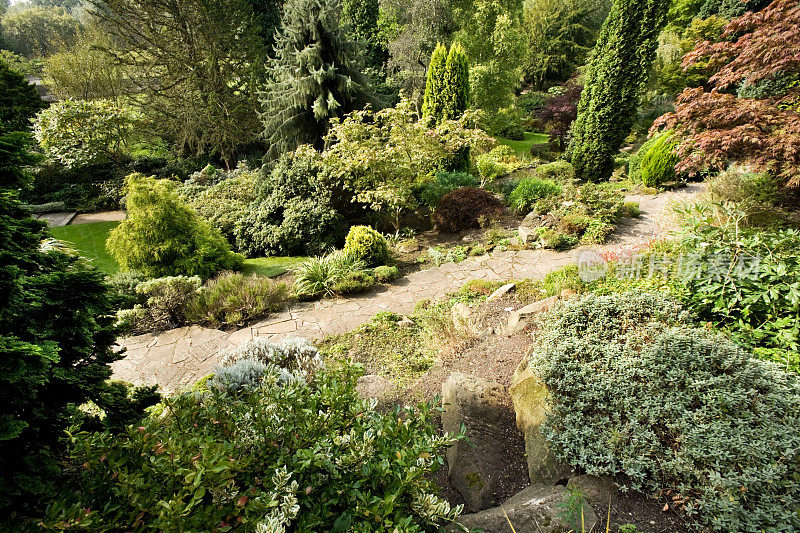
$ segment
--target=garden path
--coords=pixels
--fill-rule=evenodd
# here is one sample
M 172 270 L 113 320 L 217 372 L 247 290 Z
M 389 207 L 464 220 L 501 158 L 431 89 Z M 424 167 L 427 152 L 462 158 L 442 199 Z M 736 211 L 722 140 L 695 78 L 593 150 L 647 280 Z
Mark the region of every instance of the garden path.
M 231 332 L 192 326 L 121 339 L 119 345 L 127 349 L 125 358 L 113 364 L 114 377 L 137 384 L 158 384 L 162 389 L 174 391 L 190 385 L 211 372 L 221 349 L 242 345 L 256 336 L 277 340 L 287 337 L 304 337 L 316 340 L 328 335 L 344 333 L 365 323 L 378 312 L 389 311 L 400 314 L 410 313 L 417 302 L 454 291 L 470 280 L 538 279 L 550 272 L 575 262 L 580 251 L 557 252 L 550 250 L 521 250 L 517 251 L 499 251 L 478 257 L 471 257 L 460 263 L 448 263 L 412 273 L 393 283 L 354 297 L 322 300 L 297 304 L 250 327 Z M 673 224 L 667 208 L 672 202 L 690 200 L 703 190 L 703 185 L 695 184 L 682 189 L 657 195 L 629 195 L 627 199 L 640 202 L 641 216 L 621 224 L 608 243 L 597 250 L 614 250 L 644 243 L 668 231 Z

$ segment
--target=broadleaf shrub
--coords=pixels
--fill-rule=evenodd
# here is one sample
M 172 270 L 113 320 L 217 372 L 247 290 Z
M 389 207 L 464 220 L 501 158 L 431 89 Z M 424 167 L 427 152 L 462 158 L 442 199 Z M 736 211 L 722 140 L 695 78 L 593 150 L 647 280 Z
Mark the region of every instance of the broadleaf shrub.
M 444 196 L 436 208 L 434 215 L 434 220 L 437 228 L 444 232 L 456 232 L 467 229 L 480 227 L 480 220 L 496 217 L 504 211 L 502 202 L 491 193 L 483 189 L 478 188 L 464 187 L 453 191 Z
M 390 257 L 388 245 L 385 238 L 380 233 L 368 226 L 354 226 L 350 228 L 345 240 L 344 252 L 359 260 L 364 262 L 367 266 L 379 265 L 385 263 Z
M 385 415 L 376 412 L 372 401 L 360 399 L 355 389 L 358 374 L 350 366 L 340 371 L 322 370 L 311 380 L 280 380 L 277 372 L 266 373 L 257 387 L 257 372 L 245 382 L 256 387 L 250 391 L 237 389 L 231 394 L 215 386 L 203 393 L 189 392 L 166 400 L 162 417 L 150 416 L 118 438 L 107 433 L 79 433 L 72 436 L 74 463 L 83 465 L 76 485 L 51 507 L 43 525 L 56 528 L 60 525 L 93 530 L 134 530 L 148 528 L 164 531 L 201 531 L 234 527 L 247 531 L 376 531 L 380 530 L 429 531 L 448 524 L 462 511 L 438 497 L 429 476 L 442 463 L 441 454 L 462 435 L 440 435 L 432 423 L 434 409 L 426 404 Z
M 603 296 L 589 295 L 566 303 L 542 318 L 529 363 L 548 387 L 552 409 L 545 422 L 544 433 L 562 459 L 592 475 L 612 474 L 623 487 L 655 493 L 669 489 L 686 503 L 685 510 L 697 527 L 720 531 L 785 531 L 800 528 L 800 516 L 796 513 L 800 500 L 800 427 L 786 422 L 800 417 L 800 385 L 796 375 L 780 371 L 775 365 L 752 359 L 749 353 L 726 339 L 696 327 L 677 301 L 651 293 L 634 292 Z
M 167 180 L 155 180 L 140 174 L 131 174 L 126 180 L 128 217 L 112 230 L 106 244 L 109 251 L 119 263 L 121 270 L 136 270 L 152 277 L 179 275 L 198 276 L 206 279 L 221 270 L 239 270 L 244 262 L 242 256 L 231 252 L 230 247 L 221 234 L 178 197 L 174 183 Z
M 505 145 L 501 145 L 494 148 L 487 153 L 478 156 L 476 163 L 481 179 L 481 188 L 493 182 L 498 178 L 516 170 L 523 166 L 523 162 L 518 157 L 516 153 L 511 147 Z
M 342 242 L 347 229 L 342 215 L 334 204 L 334 198 L 340 195 L 337 183 L 324 164 L 319 153 L 309 146 L 302 146 L 292 153 L 284 154 L 275 164 L 260 184 L 257 199 L 234 224 L 235 248 L 250 257 L 266 255 L 312 255 L 324 253 Z
M 49 158 L 69 168 L 78 167 L 94 163 L 111 160 L 123 154 L 133 140 L 139 118 L 138 114 L 130 108 L 118 106 L 109 100 L 81 101 L 64 100 L 56 103 L 39 113 L 35 120 L 33 129 L 36 139 Z

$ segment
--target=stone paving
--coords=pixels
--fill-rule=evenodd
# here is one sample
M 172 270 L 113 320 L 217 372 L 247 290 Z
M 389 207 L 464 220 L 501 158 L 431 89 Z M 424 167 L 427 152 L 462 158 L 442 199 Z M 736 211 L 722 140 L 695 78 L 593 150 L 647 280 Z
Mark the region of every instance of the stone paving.
M 559 252 L 548 250 L 522 250 L 518 251 L 499 251 L 479 257 L 473 257 L 459 263 L 450 263 L 412 273 L 394 283 L 351 298 L 331 299 L 297 304 L 250 327 L 232 332 L 227 332 L 195 326 L 183 327 L 160 333 L 143 335 L 121 339 L 119 344 L 126 349 L 126 357 L 113 365 L 115 378 L 139 384 L 157 384 L 164 390 L 176 390 L 186 387 L 211 372 L 221 350 L 241 345 L 257 336 L 277 340 L 287 337 L 304 337 L 316 340 L 328 335 L 344 333 L 365 323 L 378 312 L 389 311 L 401 314 L 410 313 L 417 302 L 454 291 L 470 280 L 538 279 L 550 272 L 576 262 L 579 251 Z M 703 188 L 696 185 L 677 191 L 654 196 L 631 196 L 627 199 L 640 202 L 642 216 L 621 226 L 609 242 L 599 248 L 609 250 L 644 242 L 669 230 L 670 222 L 664 210 L 674 200 L 690 199 Z

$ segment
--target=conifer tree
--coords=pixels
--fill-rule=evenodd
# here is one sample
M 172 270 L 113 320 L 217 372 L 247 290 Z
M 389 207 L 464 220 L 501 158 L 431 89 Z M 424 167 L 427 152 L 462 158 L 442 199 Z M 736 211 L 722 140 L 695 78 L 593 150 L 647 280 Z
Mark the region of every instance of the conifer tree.
M 112 301 L 102 273 L 74 254 L 41 246 L 49 234 L 45 223 L 32 219 L 19 200 L 19 191 L 30 185 L 30 176 L 22 169 L 33 162 L 27 148 L 31 140 L 29 132 L 13 130 L 31 119 L 31 106 L 19 106 L 4 110 L 0 131 L 0 399 L 0 515 L 9 510 L 22 511 L 28 509 L 55 487 L 58 481 L 63 431 L 79 420 L 75 407 L 91 400 L 107 414 L 103 423 L 117 427 L 141 416 L 143 408 L 156 401 L 154 389 L 137 389 L 129 402 L 127 388 L 121 384 L 106 382 L 111 376 L 110 364 L 122 356 L 113 348 L 116 341 Z M 19 76 L 16 88 L 10 82 L 6 87 L 20 94 L 26 92 L 27 82 Z
M 428 67 L 422 112 L 423 116 L 437 122 L 441 120 L 444 115 L 445 99 L 445 91 L 446 83 L 445 74 L 448 55 L 446 44 L 438 43 L 431 57 Z
M 659 32 L 666 21 L 666 16 L 670 3 L 662 0 L 615 0 L 608 17 L 604 23 L 586 73 L 585 85 L 578 108 L 578 116 L 572 127 L 572 138 L 568 153 L 579 179 L 594 181 L 608 180 L 613 170 L 613 158 L 632 127 L 640 90 L 646 79 L 647 70 L 653 59 Z
M 451 46 L 447 59 L 445 69 L 445 78 L 443 116 L 444 120 L 451 120 L 459 118 L 466 109 L 469 103 L 470 88 L 469 73 L 469 66 L 466 52 L 460 44 L 456 43 Z
M 348 40 L 340 24 L 340 6 L 338 1 L 304 0 L 290 0 L 285 4 L 281 30 L 276 37 L 276 57 L 270 61 L 270 77 L 259 95 L 263 112 L 261 116 L 268 145 L 267 160 L 273 160 L 303 144 L 310 144 L 322 150 L 331 118 L 342 116 L 375 100 L 369 92 L 358 59 L 358 48 L 354 42 Z

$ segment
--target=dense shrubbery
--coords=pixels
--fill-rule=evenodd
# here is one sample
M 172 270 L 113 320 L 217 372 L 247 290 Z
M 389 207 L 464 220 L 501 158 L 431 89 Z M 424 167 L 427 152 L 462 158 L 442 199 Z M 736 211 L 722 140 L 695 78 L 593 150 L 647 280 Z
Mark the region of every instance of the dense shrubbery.
M 334 205 L 334 198 L 339 197 L 337 184 L 324 164 L 319 153 L 309 146 L 303 146 L 296 151 L 281 157 L 260 185 L 258 196 L 252 207 L 244 212 L 234 225 L 236 248 L 249 256 L 272 255 L 311 255 L 325 252 L 341 242 L 347 229 L 343 218 Z
M 515 151 L 507 145 L 500 145 L 485 154 L 478 156 L 476 163 L 481 179 L 481 185 L 482 187 L 492 183 L 498 178 L 504 175 L 519 169 L 523 164 L 518 158 Z
M 196 275 L 206 279 L 220 270 L 241 269 L 243 259 L 240 255 L 232 253 L 228 244 L 220 233 L 181 201 L 175 190 L 175 183 L 165 180 L 156 180 L 134 173 L 126 179 L 128 217 L 112 230 L 106 245 L 122 269 L 139 271 L 152 277 L 175 275 Z
M 657 134 L 643 144 L 637 152 L 630 158 L 628 174 L 632 180 L 643 183 L 646 187 L 657 187 L 665 183 L 675 181 L 676 177 L 675 166 L 679 160 L 674 150 L 678 143 L 673 134 L 668 131 Z
M 268 278 L 253 274 L 248 276 L 233 272 L 224 272 L 206 283 L 189 303 L 186 314 L 188 320 L 193 323 L 198 322 L 214 327 L 225 325 L 242 325 L 254 319 L 263 317 L 280 308 L 287 299 L 289 290 L 285 283 L 276 282 Z
M 745 168 L 737 166 L 731 166 L 725 171 L 711 178 L 707 181 L 712 203 L 719 206 L 718 213 L 724 219 L 729 218 L 728 214 L 733 215 L 741 226 L 768 226 L 775 223 L 780 223 L 790 218 L 790 214 L 783 205 L 791 205 L 792 191 L 788 191 L 782 187 L 782 180 L 767 172 L 753 172 Z M 725 206 L 735 206 L 734 213 L 727 213 Z
M 471 174 L 463 172 L 449 172 L 441 171 L 436 173 L 434 180 L 425 184 L 420 191 L 418 195 L 422 203 L 432 208 L 436 207 L 443 196 L 456 189 L 463 187 L 478 187 L 479 181 Z
M 699 217 L 684 233 L 682 241 L 684 255 L 680 277 L 685 287 L 685 299 L 701 317 L 729 330 L 739 342 L 754 349 L 757 355 L 775 361 L 796 373 L 800 370 L 800 259 L 797 254 L 800 244 L 800 232 L 794 229 L 741 228 L 730 222 L 718 227 L 708 212 L 706 218 Z
M 363 262 L 368 266 L 380 265 L 389 260 L 390 254 L 386 239 L 378 232 L 367 226 L 352 226 L 345 240 L 344 253 L 350 255 L 356 259 Z
M 155 395 L 152 388 L 132 390 L 109 381 L 112 372 L 109 365 L 121 357 L 114 347 L 117 330 L 113 326 L 113 304 L 110 292 L 101 273 L 74 254 L 41 246 L 48 235 L 45 222 L 33 220 L 19 202 L 18 193 L 29 185 L 29 177 L 21 170 L 32 161 L 26 151 L 28 133 L 4 130 L 29 118 L 25 105 L 1 111 L 8 118 L 10 110 L 20 115 L 0 123 L 0 352 L 0 402 L 3 406 L 0 422 L 0 509 L 5 517 L 9 511 L 23 514 L 38 503 L 40 498 L 51 495 L 60 480 L 63 431 L 72 424 L 105 425 L 114 429 L 137 418 Z M 103 417 L 79 414 L 76 407 L 92 400 Z
M 114 285 L 123 296 L 123 300 L 135 304 L 129 308 L 122 308 L 117 314 L 118 324 L 121 329 L 134 333 L 142 333 L 159 329 L 164 329 L 185 323 L 187 309 L 202 285 L 202 280 L 197 276 L 170 276 L 139 281 L 138 276 L 124 277 L 116 275 Z
M 136 133 L 136 124 L 139 119 L 137 114 L 129 108 L 120 107 L 108 100 L 84 101 L 65 100 L 54 104 L 39 113 L 34 123 L 34 135 L 47 156 L 68 168 L 73 168 L 118 158 L 128 149 Z
M 461 511 L 437 496 L 428 475 L 440 465 L 440 454 L 460 436 L 439 436 L 431 421 L 433 411 L 430 405 L 386 415 L 377 414 L 369 401 L 360 399 L 355 389 L 357 375 L 351 367 L 341 371 L 319 370 L 310 381 L 284 375 L 273 365 L 259 382 L 260 366 L 248 359 L 247 368 L 228 367 L 225 378 L 209 380 L 207 392 L 185 394 L 166 400 L 163 415 L 148 417 L 121 437 L 103 433 L 72 435 L 74 463 L 83 464 L 78 485 L 51 508 L 45 525 L 100 530 L 132 530 L 144 527 L 170 531 L 236 527 L 256 531 L 383 530 L 426 531 L 448 523 Z
M 205 218 L 226 237 L 230 244 L 235 245 L 235 225 L 245 214 L 258 195 L 259 170 L 250 169 L 246 164 L 241 163 L 236 169 L 228 173 L 209 167 L 191 175 L 189 179 L 178 188 L 178 192 L 185 201 L 196 210 L 199 215 Z
M 503 212 L 502 202 L 488 191 L 477 188 L 464 187 L 453 191 L 444 196 L 436 208 L 434 215 L 436 227 L 442 232 L 456 232 L 472 228 L 479 228 L 482 220 L 487 220 Z
M 800 489 L 796 481 L 800 473 L 800 428 L 786 421 L 800 417 L 800 384 L 795 376 L 750 358 L 749 354 L 725 339 L 691 327 L 690 318 L 674 301 L 649 293 L 629 293 L 612 296 L 588 296 L 568 303 L 548 315 L 539 329 L 530 363 L 549 388 L 552 407 L 544 431 L 562 459 L 590 474 L 612 474 L 624 486 L 653 493 L 669 489 L 697 524 L 718 531 L 786 531 L 800 527 L 797 509 L 800 504 Z
M 524 178 L 519 183 L 509 196 L 509 200 L 512 206 L 519 211 L 528 211 L 532 209 L 536 201 L 541 199 L 560 194 L 562 190 L 558 184 L 550 180 L 542 180 L 535 178 Z

